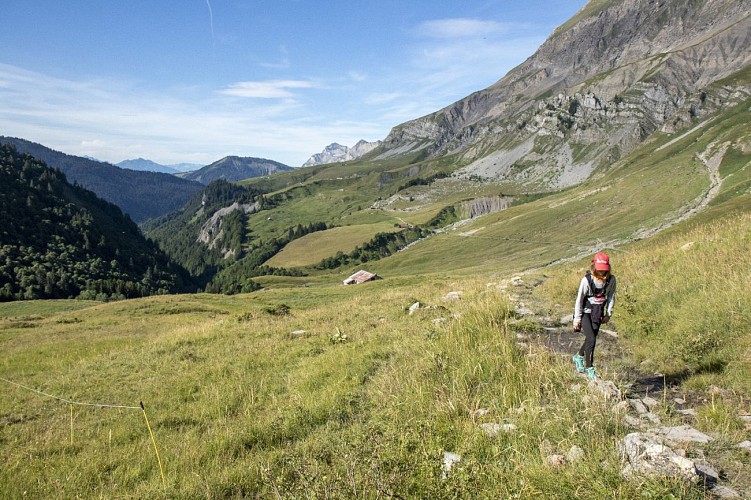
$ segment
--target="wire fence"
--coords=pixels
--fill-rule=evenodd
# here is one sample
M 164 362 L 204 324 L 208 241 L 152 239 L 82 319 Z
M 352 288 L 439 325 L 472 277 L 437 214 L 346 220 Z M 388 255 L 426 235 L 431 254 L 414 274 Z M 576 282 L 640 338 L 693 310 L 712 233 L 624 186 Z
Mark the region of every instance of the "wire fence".
M 74 439 L 73 418 L 73 406 L 79 406 L 101 408 L 107 408 L 126 409 L 141 410 L 153 445 L 160 471 L 163 487 L 166 491 L 166 480 L 155 437 L 151 428 L 143 402 L 140 402 L 139 406 L 134 406 L 117 404 L 93 403 L 76 401 L 65 398 L 44 392 L 22 384 L 0 377 L 0 380 L 6 383 L 42 396 L 57 400 L 70 406 L 70 441 L 72 445 Z

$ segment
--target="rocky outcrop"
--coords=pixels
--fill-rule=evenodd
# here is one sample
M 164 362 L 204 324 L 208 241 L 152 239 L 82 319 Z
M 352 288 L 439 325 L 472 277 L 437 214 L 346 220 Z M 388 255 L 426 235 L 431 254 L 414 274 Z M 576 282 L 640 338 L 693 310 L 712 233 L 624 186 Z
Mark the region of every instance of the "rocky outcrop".
M 510 207 L 513 198 L 504 196 L 496 196 L 492 197 L 484 197 L 462 202 L 459 207 L 458 213 L 461 219 L 466 219 L 473 218 L 504 210 Z
M 234 211 L 241 210 L 246 214 L 254 213 L 260 210 L 260 203 L 256 202 L 251 204 L 241 204 L 236 202 L 229 206 L 218 210 L 202 225 L 196 242 L 207 245 L 209 249 L 215 248 L 218 242 L 223 238 L 224 234 L 222 227 L 222 219 Z M 224 258 L 231 256 L 223 251 Z
M 462 174 L 559 189 L 586 180 L 596 167 L 619 159 L 656 131 L 674 132 L 686 127 L 705 114 L 739 102 L 751 95 L 749 82 L 713 85 L 751 64 L 751 6 L 740 0 L 686 1 L 626 0 L 619 2 L 592 2 L 550 36 L 537 52 L 489 88 L 473 94 L 433 114 L 394 127 L 379 150 L 379 158 L 426 149 L 430 157 L 454 152 L 467 164 Z

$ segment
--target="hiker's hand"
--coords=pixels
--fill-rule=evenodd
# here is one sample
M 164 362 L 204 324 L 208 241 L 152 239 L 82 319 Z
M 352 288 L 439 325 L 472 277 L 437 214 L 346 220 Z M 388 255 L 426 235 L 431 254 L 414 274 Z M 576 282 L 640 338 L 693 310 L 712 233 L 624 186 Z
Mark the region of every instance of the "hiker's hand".
M 573 324 L 573 328 L 574 332 L 577 332 L 581 331 L 581 324 L 580 322 L 576 322 Z
M 609 322 L 610 318 L 610 316 L 606 315 L 604 315 L 601 320 L 601 324 L 605 324 Z

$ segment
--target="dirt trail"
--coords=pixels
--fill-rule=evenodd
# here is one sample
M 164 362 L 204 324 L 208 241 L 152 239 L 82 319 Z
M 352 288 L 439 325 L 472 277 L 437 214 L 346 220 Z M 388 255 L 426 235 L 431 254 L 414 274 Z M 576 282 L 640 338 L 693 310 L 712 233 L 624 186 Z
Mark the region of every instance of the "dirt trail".
M 595 366 L 603 367 L 602 374 L 614 380 L 627 398 L 641 398 L 649 396 L 670 401 L 675 410 L 680 410 L 706 402 L 703 394 L 692 394 L 681 387 L 682 376 L 666 377 L 661 374 L 646 372 L 629 362 L 629 353 L 624 350 L 619 340 L 618 332 L 610 325 L 606 325 L 601 328 L 595 352 Z M 540 345 L 563 357 L 567 362 L 571 362 L 571 357 L 579 348 L 583 341 L 583 334 L 573 331 L 568 314 L 560 318 L 545 317 L 538 315 L 535 311 L 548 309 L 537 303 L 533 297 L 533 290 L 544 282 L 540 280 L 532 282 L 517 276 L 502 288 L 516 308 L 517 314 L 531 320 L 541 327 L 532 331 L 523 333 L 518 337 L 519 342 Z M 684 423 L 692 423 L 692 418 L 687 416 Z M 569 310 L 563 307 L 569 314 L 573 312 L 573 303 Z M 674 402 L 675 398 L 680 399 L 682 403 Z

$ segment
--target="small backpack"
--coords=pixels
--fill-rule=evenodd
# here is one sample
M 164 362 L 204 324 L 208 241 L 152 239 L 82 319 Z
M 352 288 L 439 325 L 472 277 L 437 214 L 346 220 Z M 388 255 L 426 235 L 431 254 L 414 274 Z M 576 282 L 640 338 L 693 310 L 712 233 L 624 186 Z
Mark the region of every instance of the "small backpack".
M 594 279 L 590 271 L 587 271 L 585 276 L 587 280 L 589 289 L 587 294 L 584 298 L 585 304 L 588 300 L 592 312 L 591 313 L 592 324 L 595 329 L 598 329 L 604 314 L 605 315 L 607 299 L 610 294 L 612 282 L 612 275 L 608 276 L 603 287 L 599 289 L 595 286 Z

